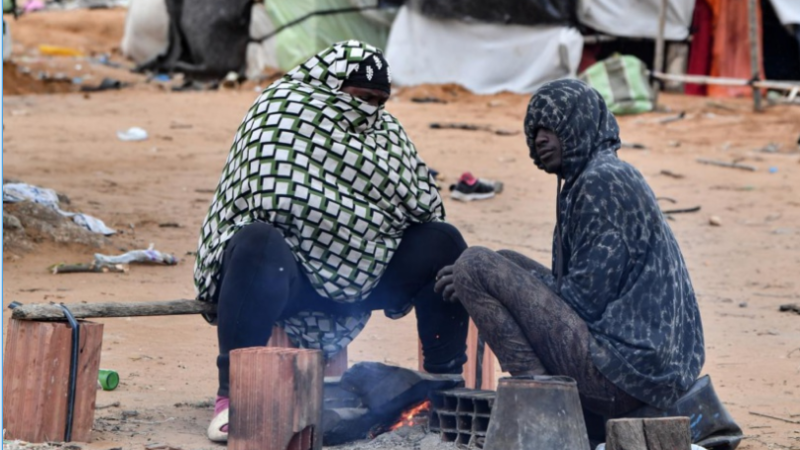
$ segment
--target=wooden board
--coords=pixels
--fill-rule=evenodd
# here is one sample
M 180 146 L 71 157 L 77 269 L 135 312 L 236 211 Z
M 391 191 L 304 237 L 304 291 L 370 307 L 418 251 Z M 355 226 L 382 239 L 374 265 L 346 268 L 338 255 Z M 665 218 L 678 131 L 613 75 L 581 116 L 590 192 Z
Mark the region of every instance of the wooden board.
M 4 357 L 3 386 L 3 426 L 6 431 L 6 439 L 18 439 L 30 442 L 63 441 L 67 416 L 72 329 L 66 323 L 29 321 L 23 321 L 11 319 L 8 324 Z M 102 344 L 103 324 L 81 321 L 77 384 L 72 432 L 72 440 L 78 442 L 89 442 L 94 418 L 96 391 Z
M 231 351 L 230 360 L 230 427 L 228 443 L 228 450 L 320 450 L 322 446 L 323 360 L 321 351 L 270 347 L 254 347 Z

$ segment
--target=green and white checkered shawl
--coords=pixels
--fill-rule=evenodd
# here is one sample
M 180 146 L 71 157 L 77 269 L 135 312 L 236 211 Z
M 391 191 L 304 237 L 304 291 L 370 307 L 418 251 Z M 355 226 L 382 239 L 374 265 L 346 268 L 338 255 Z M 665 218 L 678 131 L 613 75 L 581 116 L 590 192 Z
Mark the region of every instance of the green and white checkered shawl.
M 382 108 L 374 107 L 339 90 L 348 75 L 380 50 L 355 40 L 336 44 L 311 58 L 266 89 L 250 109 L 237 132 L 211 206 L 202 227 L 194 274 L 199 301 L 211 301 L 217 288 L 218 273 L 226 242 L 242 227 L 252 222 L 266 222 L 279 229 L 318 293 L 337 302 L 352 303 L 364 300 L 378 283 L 409 224 L 443 220 L 444 212 L 441 198 L 429 171 L 398 121 Z M 293 342 L 302 348 L 320 348 L 330 357 L 352 341 L 365 325 L 370 315 L 368 311 L 355 317 L 334 317 L 321 313 L 303 313 L 281 324 Z M 400 311 L 386 311 L 390 317 L 402 317 L 412 308 L 410 304 Z

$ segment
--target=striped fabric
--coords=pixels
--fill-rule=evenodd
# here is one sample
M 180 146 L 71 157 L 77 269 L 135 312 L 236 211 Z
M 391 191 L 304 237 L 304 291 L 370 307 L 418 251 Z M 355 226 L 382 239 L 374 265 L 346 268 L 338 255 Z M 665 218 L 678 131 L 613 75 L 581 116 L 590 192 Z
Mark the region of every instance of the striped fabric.
M 647 68 L 643 62 L 632 56 L 614 56 L 590 66 L 578 78 L 591 86 L 601 94 L 611 112 L 618 115 L 635 114 L 653 110 L 653 92 L 648 82 Z

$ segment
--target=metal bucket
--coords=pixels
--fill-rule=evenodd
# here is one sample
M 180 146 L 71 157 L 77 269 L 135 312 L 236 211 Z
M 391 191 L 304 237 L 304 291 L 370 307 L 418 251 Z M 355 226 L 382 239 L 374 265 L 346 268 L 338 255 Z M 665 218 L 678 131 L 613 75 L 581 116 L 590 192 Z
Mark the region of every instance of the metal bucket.
M 499 382 L 496 399 L 492 412 L 484 448 L 488 450 L 588 450 L 590 446 L 584 421 L 576 383 L 573 379 L 561 376 L 527 376 L 523 377 L 502 378 Z

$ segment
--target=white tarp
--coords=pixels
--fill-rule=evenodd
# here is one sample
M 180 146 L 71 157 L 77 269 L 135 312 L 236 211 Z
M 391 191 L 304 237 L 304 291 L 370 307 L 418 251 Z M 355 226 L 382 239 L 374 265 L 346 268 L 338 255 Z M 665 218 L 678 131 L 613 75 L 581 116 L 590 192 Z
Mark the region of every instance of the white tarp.
M 578 30 L 556 26 L 533 26 L 504 25 L 431 19 L 402 6 L 391 30 L 386 50 L 386 55 L 392 71 L 393 82 L 404 85 L 457 83 L 478 94 L 488 94 L 506 91 L 521 93 L 532 93 L 543 83 L 556 79 L 575 75 L 582 55 L 583 40 Z
M 778 17 L 783 25 L 800 24 L 800 0 L 770 0 L 775 10 Z
M 580 0 L 578 7 L 578 20 L 583 24 L 609 35 L 633 38 L 647 38 L 656 39 L 659 27 L 659 14 L 661 6 L 661 0 Z M 670 40 L 684 40 L 688 37 L 695 5 L 695 0 L 669 0 L 665 30 L 665 39 Z M 782 0 L 786 2 L 796 2 L 800 0 Z
M 169 39 L 169 18 L 165 0 L 132 0 L 127 11 L 124 34 L 121 46 L 122 54 L 138 64 L 144 64 L 156 58 L 167 50 Z

